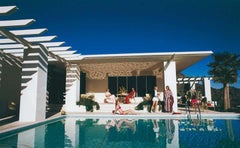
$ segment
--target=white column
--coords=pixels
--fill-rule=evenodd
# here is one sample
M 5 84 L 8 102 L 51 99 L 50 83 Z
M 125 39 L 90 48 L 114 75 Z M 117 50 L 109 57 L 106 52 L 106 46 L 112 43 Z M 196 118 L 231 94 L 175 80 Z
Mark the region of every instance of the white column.
M 22 68 L 22 76 L 21 89 L 20 108 L 19 121 L 22 122 L 26 122 L 44 120 L 46 116 L 45 117 L 46 111 L 46 101 L 47 79 L 47 69 L 48 65 L 47 58 L 47 54 L 48 52 L 46 48 L 42 46 L 36 46 L 30 49 L 25 49 L 24 52 Z
M 70 118 L 67 120 L 65 120 L 65 141 L 64 144 L 69 146 L 70 147 L 79 147 L 79 135 L 80 133 L 79 128 L 79 124 L 76 124 L 77 120 L 77 118 Z M 67 136 L 68 139 L 66 139 Z
M 210 101 L 211 102 L 212 101 L 211 94 L 211 89 L 210 78 L 204 78 L 204 85 L 205 97 L 207 98 L 207 102 Z
M 31 130 L 24 131 L 19 133 L 18 135 L 18 139 L 17 143 L 18 141 L 18 145 L 19 147 L 23 146 L 27 146 L 26 145 L 30 147 L 34 147 L 35 139 L 35 133 L 36 135 L 35 129 L 29 129 Z
M 173 61 L 169 61 L 171 62 L 164 62 L 164 88 L 166 88 L 166 86 L 169 86 L 173 94 L 174 99 L 173 110 L 173 111 L 177 111 L 178 110 L 177 103 L 177 87 L 176 83 L 177 85 L 176 78 L 176 63 Z
M 167 148 L 179 148 L 179 124 L 178 126 L 179 121 L 177 120 L 170 119 L 168 120 L 173 120 L 174 130 L 174 135 L 172 140 L 171 143 L 168 143 L 168 141 L 165 143 L 167 143 L 166 147 L 167 145 Z
M 45 147 L 45 138 L 46 126 L 40 126 L 38 127 L 24 131 L 19 133 L 18 136 L 18 141 L 17 139 L 18 145 L 16 146 L 21 147 L 32 147 L 30 148 L 39 147 Z
M 68 65 L 66 69 L 66 93 L 65 111 L 68 112 L 72 112 L 79 111 L 79 106 L 76 105 L 76 102 L 80 100 L 80 70 L 77 64 L 71 64 L 73 65 Z

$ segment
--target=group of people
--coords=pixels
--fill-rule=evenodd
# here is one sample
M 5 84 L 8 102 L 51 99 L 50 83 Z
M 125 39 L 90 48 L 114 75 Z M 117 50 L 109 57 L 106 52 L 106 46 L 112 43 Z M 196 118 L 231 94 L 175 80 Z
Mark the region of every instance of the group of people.
M 135 120 L 123 119 L 118 120 L 114 119 L 110 120 L 109 120 L 105 126 L 106 130 L 110 131 L 111 128 L 115 128 L 116 131 L 119 132 L 123 129 L 127 129 L 126 128 L 131 130 L 133 134 L 136 132 L 136 127 Z
M 158 105 L 161 106 L 162 112 L 172 112 L 173 110 L 173 106 L 174 100 L 172 92 L 169 86 L 166 86 L 165 92 L 164 93 L 162 92 L 158 92 L 158 88 L 159 87 L 155 86 L 153 91 L 150 95 L 152 96 L 151 103 L 150 112 L 155 112 Z
M 156 85 L 151 93 L 150 92 L 151 99 L 149 100 L 150 104 L 150 108 L 149 112 L 156 112 L 157 106 L 159 106 L 159 112 L 161 108 L 162 113 L 163 112 L 173 112 L 173 106 L 174 100 L 172 92 L 169 86 L 166 86 L 166 88 L 164 92 L 158 92 L 158 88 Z M 135 111 L 131 109 L 123 110 L 120 105 L 120 100 L 109 92 L 109 89 L 107 89 L 106 93 L 106 97 L 108 97 L 110 102 L 115 104 L 115 109 L 111 112 L 114 114 L 119 114 L 123 115 L 130 114 L 136 114 L 136 112 Z M 129 97 L 130 98 L 134 96 L 135 98 L 135 91 L 133 87 L 132 90 L 126 98 L 124 103 L 130 103 L 125 101 L 129 101 Z
M 131 109 L 123 110 L 120 105 L 120 101 L 115 95 L 110 93 L 109 89 L 106 89 L 105 96 L 106 97 L 105 100 L 106 103 L 111 103 L 115 104 L 115 109 L 111 112 L 114 114 L 119 114 L 123 115 L 132 114 L 136 114 L 136 112 L 135 111 Z M 135 96 L 135 90 L 133 87 L 132 90 L 126 97 L 124 101 L 124 103 L 128 104 L 129 102 L 130 104 L 130 98 L 136 97 Z
M 153 130 L 155 134 L 155 139 L 157 143 L 162 143 L 162 144 L 166 142 L 167 139 L 168 144 L 171 144 L 173 140 L 175 131 L 175 126 L 173 120 L 169 119 L 162 120 L 156 119 L 152 119 L 153 126 Z M 166 138 L 163 138 L 164 137 Z
M 175 128 L 174 120 L 170 119 L 166 119 L 162 120 L 158 119 L 153 119 L 143 120 L 127 119 L 123 118 L 125 119 L 111 119 L 106 122 L 105 128 L 108 133 L 109 138 L 108 136 L 109 141 L 122 139 L 126 140 L 130 138 L 134 138 L 139 140 L 143 140 L 144 139 L 146 143 L 149 139 L 152 143 L 153 139 L 151 138 L 155 138 L 155 142 L 159 144 L 160 147 L 166 145 L 166 140 L 168 144 L 171 144 L 174 138 Z M 149 128 L 152 127 L 152 130 Z M 142 131 L 137 131 L 137 130 L 141 130 Z
M 105 100 L 106 103 L 113 103 L 114 104 L 116 102 L 117 98 L 115 95 L 110 93 L 109 89 L 106 89 L 105 96 L 106 97 Z M 136 95 L 136 92 L 134 88 L 133 89 L 132 87 L 131 92 L 129 92 L 127 96 L 125 98 L 123 102 L 123 103 L 128 104 L 130 103 L 130 99 L 134 99 Z

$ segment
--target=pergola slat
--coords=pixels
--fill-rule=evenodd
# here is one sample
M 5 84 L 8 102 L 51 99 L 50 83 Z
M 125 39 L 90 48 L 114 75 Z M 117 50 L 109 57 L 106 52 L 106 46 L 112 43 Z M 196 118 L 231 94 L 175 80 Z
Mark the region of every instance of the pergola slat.
M 23 48 L 25 47 L 21 44 L 0 44 L 0 49 L 6 49 L 19 48 Z
M 72 58 L 76 57 L 79 57 L 81 55 L 79 54 L 73 54 L 71 55 L 58 55 L 61 57 L 65 59 L 71 58 L 74 57 Z
M 54 39 L 55 38 L 57 37 L 55 36 L 43 36 L 39 37 L 25 37 L 24 39 L 29 42 L 39 42 L 50 41 Z M 16 43 L 16 41 L 9 39 L 0 39 L 0 43 L 3 44 L 12 43 Z
M 60 55 L 70 55 L 76 52 L 77 51 L 70 50 L 72 51 L 51 51 L 55 54 Z
M 42 43 L 39 43 L 47 47 L 55 47 L 60 46 L 66 42 L 46 42 Z
M 42 33 L 48 30 L 45 28 L 41 28 L 39 29 L 33 29 L 19 30 L 15 30 L 9 31 L 12 33 L 16 35 L 37 35 Z
M 0 39 L 0 44 L 5 44 L 12 43 L 16 43 L 16 42 L 10 39 L 6 38 L 7 39 Z
M 25 47 L 21 44 L 17 44 L 11 43 L 13 44 L 0 44 L 0 49 L 4 49 L 19 48 L 23 48 Z M 55 47 L 60 46 L 66 42 L 50 42 L 46 43 L 42 42 L 44 43 L 39 43 L 47 47 Z M 2 42 L 4 42 L 5 43 L 3 39 Z M 4 40 L 7 41 L 9 40 Z M 14 41 L 9 41 L 12 42 Z
M 42 36 L 40 37 L 25 37 L 24 39 L 28 41 L 29 42 L 39 42 L 50 41 L 56 38 L 58 36 Z
M 51 47 L 50 46 L 49 51 L 53 51 L 51 52 L 56 51 L 63 51 L 68 50 L 72 47 L 71 46 L 67 46 L 65 47 Z
M 0 14 L 7 14 L 16 9 L 18 8 L 15 6 L 0 6 Z
M 3 51 L 6 53 L 23 53 L 24 49 L 4 49 Z
M 0 27 L 12 27 L 21 26 L 25 26 L 30 24 L 34 22 L 36 20 L 32 19 L 23 19 L 21 20 L 1 20 L 0 23 Z

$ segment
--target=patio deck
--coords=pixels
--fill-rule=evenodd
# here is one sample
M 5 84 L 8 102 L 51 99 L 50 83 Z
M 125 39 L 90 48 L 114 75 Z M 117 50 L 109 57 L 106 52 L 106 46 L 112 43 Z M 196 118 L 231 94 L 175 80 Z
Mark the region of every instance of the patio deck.
M 187 118 L 187 113 L 185 108 L 179 107 L 178 114 L 166 113 L 157 111 L 153 113 L 149 113 L 147 110 L 134 110 L 136 111 L 136 115 L 120 115 L 112 114 L 112 110 L 114 109 L 114 104 L 110 104 L 100 103 L 100 110 L 95 110 L 92 112 L 77 112 L 67 113 L 66 117 L 67 116 L 71 116 L 90 117 L 103 118 L 101 117 L 120 118 L 158 118 L 167 119 L 165 118 L 178 119 Z M 240 119 L 240 113 L 228 112 L 219 112 L 211 110 L 205 110 L 201 112 L 201 118 L 219 118 L 223 119 L 228 118 L 235 118 Z M 31 125 L 37 123 L 43 122 L 44 121 L 30 122 L 22 122 L 14 121 L 16 122 L 11 122 L 4 125 L 0 126 L 0 134 L 4 132 L 23 127 Z M 134 109 L 137 104 L 139 103 L 133 103 L 129 104 L 123 104 L 121 105 L 124 110 L 127 109 Z M 50 120 L 62 116 L 60 112 L 57 112 L 57 113 L 47 118 L 46 120 Z M 195 118 L 198 116 L 197 115 L 192 108 L 191 111 L 191 118 Z

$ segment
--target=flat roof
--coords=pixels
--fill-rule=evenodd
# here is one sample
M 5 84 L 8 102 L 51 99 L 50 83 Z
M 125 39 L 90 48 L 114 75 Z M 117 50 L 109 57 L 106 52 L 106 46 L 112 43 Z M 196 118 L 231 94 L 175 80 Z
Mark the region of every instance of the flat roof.
M 167 52 L 145 53 L 134 53 L 112 54 L 107 54 L 85 55 L 80 55 L 80 57 L 76 59 L 70 60 L 71 63 L 73 63 L 77 64 L 84 69 L 84 66 L 86 70 L 86 65 L 90 66 L 92 64 L 96 65 L 95 66 L 95 67 L 100 66 L 105 63 L 105 68 L 107 69 L 106 64 L 110 64 L 112 68 L 114 64 L 118 64 L 115 66 L 118 66 L 118 70 L 121 70 L 121 67 L 119 67 L 119 64 L 126 65 L 122 70 L 126 70 L 127 66 L 130 66 L 132 62 L 133 63 L 135 67 L 135 69 L 141 69 L 142 64 L 147 63 L 149 64 L 148 70 L 154 70 L 157 66 L 158 70 L 163 68 L 163 64 L 161 64 L 165 61 L 175 61 L 176 63 L 176 72 L 180 72 L 185 69 L 194 64 L 214 53 L 211 51 L 187 51 L 185 52 Z M 135 65 L 137 64 L 135 63 L 139 63 L 139 67 Z

